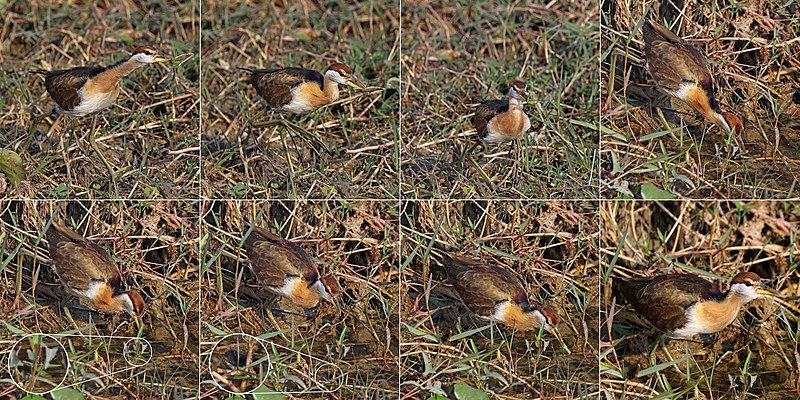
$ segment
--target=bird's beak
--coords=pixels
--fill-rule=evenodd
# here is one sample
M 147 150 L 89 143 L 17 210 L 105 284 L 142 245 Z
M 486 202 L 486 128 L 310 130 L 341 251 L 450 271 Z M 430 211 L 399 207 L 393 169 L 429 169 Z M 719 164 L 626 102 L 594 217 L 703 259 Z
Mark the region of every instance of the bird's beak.
M 783 297 L 780 293 L 773 289 L 769 287 L 762 284 L 761 286 L 756 289 L 756 293 L 760 294 L 760 295 L 776 297 Z
M 347 80 L 346 83 L 347 85 L 360 90 L 366 90 L 366 87 L 360 83 L 356 81 L 352 80 Z
M 563 340 L 563 339 L 557 326 L 549 325 L 548 323 L 548 329 L 551 334 L 556 338 L 561 346 L 567 354 L 571 354 L 571 352 Z
M 156 55 L 154 59 L 157 62 L 164 62 L 169 61 L 171 60 L 161 55 Z

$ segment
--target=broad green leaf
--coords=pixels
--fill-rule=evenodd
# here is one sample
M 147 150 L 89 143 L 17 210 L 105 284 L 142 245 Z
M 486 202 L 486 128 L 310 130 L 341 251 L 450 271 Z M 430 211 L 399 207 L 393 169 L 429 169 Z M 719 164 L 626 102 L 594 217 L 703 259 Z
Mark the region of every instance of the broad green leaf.
M 459 382 L 454 385 L 454 394 L 457 400 L 488 400 L 489 398 L 488 394 L 480 389 L 474 388 L 462 382 Z
M 673 194 L 657 187 L 653 183 L 647 182 L 641 185 L 641 195 L 643 199 L 648 200 L 674 200 L 675 198 Z

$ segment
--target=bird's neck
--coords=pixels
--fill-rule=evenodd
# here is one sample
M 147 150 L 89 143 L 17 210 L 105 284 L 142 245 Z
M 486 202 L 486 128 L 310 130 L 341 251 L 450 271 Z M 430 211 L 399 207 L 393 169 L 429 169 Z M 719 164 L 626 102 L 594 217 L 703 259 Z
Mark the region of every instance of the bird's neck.
M 509 108 L 508 106 L 509 111 L 513 110 L 517 110 L 522 111 L 523 107 L 522 100 L 517 96 L 512 95 L 510 96 L 509 97 Z
M 695 317 L 707 325 L 712 326 L 711 332 L 715 332 L 722 329 L 733 321 L 736 317 L 741 307 L 749 301 L 746 297 L 734 292 L 728 292 L 726 296 L 722 299 L 717 301 L 708 301 L 698 303 L 694 308 Z
M 331 102 L 338 100 L 339 96 L 339 90 L 338 83 L 327 77 L 325 77 L 323 83 L 323 92 L 327 99 Z
M 105 284 L 100 290 L 95 300 L 95 306 L 103 312 L 112 313 L 118 313 L 132 308 L 132 304 L 128 294 L 124 293 L 114 296 L 113 293 L 113 288 Z
M 104 71 L 97 75 L 94 79 L 97 83 L 103 87 L 109 87 L 116 86 L 121 78 L 125 77 L 138 68 L 142 67 L 144 64 L 130 59 L 121 63 L 110 66 Z
M 509 301 L 499 304 L 493 319 L 499 320 L 507 325 L 514 327 L 518 330 L 524 330 L 522 331 L 538 329 L 541 324 L 540 323 L 533 311 L 525 311 L 518 305 Z
M 107 72 L 111 72 L 121 78 L 126 76 L 138 68 L 142 67 L 145 64 L 130 59 L 126 61 L 112 66 L 108 68 Z

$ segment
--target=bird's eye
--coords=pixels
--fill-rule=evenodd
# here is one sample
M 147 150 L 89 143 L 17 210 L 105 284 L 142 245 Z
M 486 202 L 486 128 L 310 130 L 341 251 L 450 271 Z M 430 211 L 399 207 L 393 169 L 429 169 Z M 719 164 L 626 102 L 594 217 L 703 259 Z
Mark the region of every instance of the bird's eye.
M 745 284 L 747 286 L 751 286 L 754 284 L 750 281 L 746 281 Z
M 144 53 L 149 56 L 153 54 L 152 51 L 148 50 L 147 49 Z

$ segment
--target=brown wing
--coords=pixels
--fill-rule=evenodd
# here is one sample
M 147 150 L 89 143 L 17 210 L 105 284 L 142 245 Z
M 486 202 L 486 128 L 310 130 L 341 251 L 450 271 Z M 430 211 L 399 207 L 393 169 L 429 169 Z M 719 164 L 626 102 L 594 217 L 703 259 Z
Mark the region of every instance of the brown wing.
M 500 267 L 458 256 L 445 255 L 443 259 L 448 278 L 464 301 L 465 305 L 478 315 L 489 315 L 494 313 L 496 304 L 505 301 L 511 301 L 521 305 L 525 309 L 529 308 L 528 298 L 520 281 L 510 272 Z
M 87 290 L 92 281 L 106 282 L 117 292 L 120 288 L 121 279 L 120 273 L 115 263 L 105 250 L 94 243 L 87 241 L 77 233 L 68 228 L 53 223 L 46 233 L 46 237 L 49 244 L 49 254 L 56 272 L 64 285 L 71 289 L 80 291 Z
M 713 82 L 705 56 L 697 50 L 663 26 L 659 24 L 646 21 L 643 27 L 645 46 L 646 66 L 657 85 L 668 91 L 677 91 L 682 81 L 697 83 L 713 97 Z
M 619 292 L 638 313 L 646 318 L 658 329 L 665 332 L 670 332 L 684 325 L 687 321 L 685 314 L 685 310 L 702 299 L 721 299 L 723 295 L 717 286 L 697 276 L 686 274 L 670 274 L 647 278 L 632 279 L 627 281 L 620 281 L 616 284 Z
M 288 276 L 304 277 L 310 284 L 317 281 L 319 274 L 310 256 L 300 247 L 260 227 L 255 227 L 245 241 L 245 248 L 251 268 L 259 281 L 266 286 L 281 287 Z
M 102 67 L 79 67 L 71 69 L 51 71 L 46 74 L 45 83 L 46 90 L 61 109 L 68 111 L 72 110 L 79 105 L 81 100 L 78 91 L 88 80 L 106 69 Z
M 493 100 L 481 103 L 476 109 L 472 121 L 473 125 L 477 131 L 478 137 L 480 139 L 486 138 L 488 134 L 487 125 L 489 121 L 495 116 L 500 113 L 508 111 L 508 100 Z
M 317 82 L 322 90 L 324 80 L 323 75 L 316 71 L 306 69 L 294 68 L 286 68 L 274 70 L 253 70 L 250 77 L 250 82 L 260 96 L 266 100 L 270 107 L 275 108 L 279 108 L 291 102 L 292 98 L 291 89 L 305 82 Z

